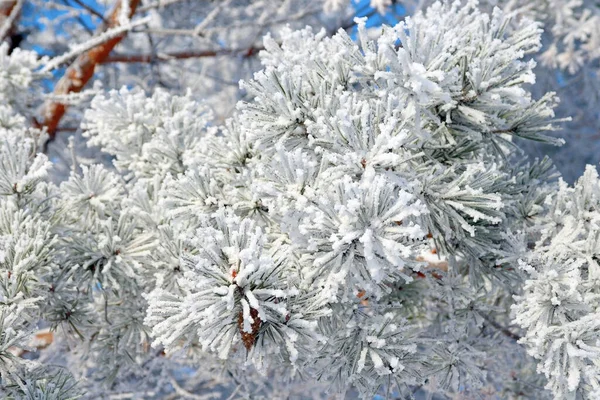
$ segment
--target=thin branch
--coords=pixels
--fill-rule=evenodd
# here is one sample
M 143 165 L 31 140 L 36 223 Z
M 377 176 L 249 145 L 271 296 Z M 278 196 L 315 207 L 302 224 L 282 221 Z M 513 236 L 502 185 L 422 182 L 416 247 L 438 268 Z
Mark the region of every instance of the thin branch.
M 156 28 L 148 27 L 144 29 L 138 29 L 138 32 L 145 33 L 162 36 L 189 36 L 193 37 L 194 33 L 193 29 L 187 29 L 165 28 Z
M 78 8 L 75 14 L 75 17 L 83 28 L 90 36 L 94 36 L 94 31 L 87 24 L 82 15 L 83 13 Z M 69 0 L 62 0 L 62 1 L 67 7 L 72 8 L 75 12 L 75 8 L 69 3 Z
M 42 68 L 41 72 L 48 72 L 56 68 L 79 55 L 90 50 L 100 47 L 112 40 L 122 38 L 123 34 L 135 27 L 149 22 L 149 18 L 144 18 L 134 21 L 127 25 L 115 27 L 105 31 L 101 35 L 91 39 L 79 46 L 77 46 L 70 51 L 52 59 Z
M 139 11 L 142 12 L 147 11 L 151 9 L 158 8 L 162 8 L 169 5 L 184 1 L 185 0 L 160 0 L 156 2 L 139 8 Z
M 204 30 L 222 11 L 224 9 L 229 6 L 232 0 L 225 0 L 217 6 L 194 28 L 193 33 L 196 36 L 202 36 Z
M 264 47 L 252 47 L 248 49 L 224 49 L 218 50 L 192 51 L 169 53 L 145 54 L 116 54 L 109 56 L 100 63 L 114 63 L 118 62 L 123 63 L 148 63 L 152 61 L 167 61 L 180 59 L 203 58 L 220 56 L 225 55 L 239 55 L 245 58 L 256 55 L 259 51 L 264 50 Z
M 96 43 L 95 47 L 90 48 L 79 54 L 56 85 L 54 91 L 54 95 L 62 95 L 74 92 L 80 92 L 85 86 L 89 80 L 93 77 L 96 65 L 101 63 L 107 58 L 114 47 L 122 41 L 126 34 L 126 30 L 117 32 L 113 31 L 115 34 L 100 43 Z M 61 119 L 66 111 L 66 105 L 58 102 L 50 102 L 45 105 L 43 113 L 43 122 L 39 125 L 46 128 L 51 140 L 54 136 Z M 122 7 L 129 8 L 128 18 L 131 18 L 139 4 L 139 0 L 120 0 L 106 19 L 108 23 L 107 29 L 117 28 L 121 25 L 122 15 Z M 49 63 L 51 67 L 58 65 L 73 56 L 70 51 L 69 53 L 60 57 L 54 59 Z M 44 70 L 50 70 L 49 66 L 47 64 Z M 100 37 L 105 36 L 101 33 Z
M 506 336 L 518 342 L 521 338 L 521 336 L 509 330 L 508 328 L 501 325 L 497 322 L 487 315 L 480 313 L 480 314 L 484 319 L 487 322 L 493 327 L 502 333 Z
M 187 398 L 197 400 L 205 400 L 213 398 L 214 394 L 198 395 L 197 395 L 186 390 L 181 386 L 178 383 L 175 378 L 171 376 L 169 380 L 173 388 L 176 392 L 176 393 L 185 398 Z
M 61 128 L 57 128 L 57 132 L 76 132 L 81 128 L 77 127 L 59 127 Z
M 91 7 L 80 0 L 71 0 L 75 3 L 90 13 L 97 17 L 101 19 L 105 25 L 109 25 L 107 24 L 109 23 L 101 13 Z

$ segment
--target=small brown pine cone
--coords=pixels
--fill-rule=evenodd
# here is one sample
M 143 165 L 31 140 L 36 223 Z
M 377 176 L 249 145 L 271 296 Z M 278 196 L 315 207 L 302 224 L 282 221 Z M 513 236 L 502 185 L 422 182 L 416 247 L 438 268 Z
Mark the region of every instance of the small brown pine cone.
M 256 341 L 259 329 L 261 325 L 261 321 L 258 315 L 258 311 L 254 308 L 250 308 L 250 315 L 254 321 L 251 326 L 252 330 L 251 332 L 245 332 L 243 328 L 244 328 L 244 320 L 243 311 L 240 311 L 238 315 L 238 328 L 240 332 L 245 348 L 249 351 L 254 345 Z

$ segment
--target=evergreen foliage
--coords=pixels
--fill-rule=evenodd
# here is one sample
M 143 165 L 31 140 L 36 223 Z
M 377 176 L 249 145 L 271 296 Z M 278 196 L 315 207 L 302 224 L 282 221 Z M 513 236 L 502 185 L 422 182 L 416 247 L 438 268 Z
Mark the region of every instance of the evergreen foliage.
M 594 399 L 600 396 L 600 178 L 591 166 L 572 188 L 561 179 L 548 158 L 528 160 L 517 144 L 522 139 L 562 145 L 552 134 L 560 121 L 553 113 L 558 100 L 554 94 L 531 95 L 535 63 L 530 57 L 541 48 L 541 25 L 527 19 L 515 20 L 497 8 L 487 15 L 475 1 L 437 3 L 393 27 L 384 26 L 374 39 L 360 19 L 356 42 L 343 30 L 330 37 L 323 31 L 284 29 L 280 42 L 266 35 L 261 58 L 264 68 L 242 84 L 248 94 L 225 125 L 215 123 L 210 109 L 192 96 L 125 88 L 96 95 L 85 113 L 82 129 L 87 140 L 112 157 L 114 168 L 73 156 L 70 175 L 59 184 L 53 182 L 53 165 L 41 151 L 45 132 L 27 124 L 27 99 L 42 62 L 31 53 L 0 47 L 0 394 L 6 398 L 47 399 L 101 398 L 104 390 L 134 394 L 129 398 L 164 398 L 168 392 L 188 393 L 179 386 L 187 367 L 200 368 L 202 380 L 193 386 L 207 394 L 270 398 L 302 395 L 316 398 L 321 393 L 407 398 L 424 393 L 452 398 L 493 393 L 504 398 Z M 55 343 L 39 354 L 32 339 L 40 327 L 55 331 Z

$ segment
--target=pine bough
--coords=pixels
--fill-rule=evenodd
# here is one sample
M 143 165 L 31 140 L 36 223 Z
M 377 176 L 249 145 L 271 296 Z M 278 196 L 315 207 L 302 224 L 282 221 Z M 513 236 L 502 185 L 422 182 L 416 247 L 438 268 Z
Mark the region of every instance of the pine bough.
M 227 370 L 228 384 L 249 395 L 281 396 L 303 382 L 322 382 L 330 391 L 407 397 L 420 391 L 450 396 L 454 393 L 496 393 L 503 397 L 599 398 L 600 394 L 600 179 L 592 166 L 573 188 L 558 180 L 549 159 L 527 162 L 517 146 L 520 138 L 561 144 L 545 132 L 555 130 L 553 93 L 534 100 L 526 87 L 536 79 L 527 56 L 540 48 L 540 26 L 524 20 L 515 28 L 498 8 L 490 15 L 479 12 L 475 2 L 437 4 L 394 27 L 383 27 L 376 40 L 369 39 L 363 20 L 355 43 L 343 31 L 331 37 L 308 30 L 284 32 L 281 45 L 267 35 L 262 60 L 265 68 L 243 85 L 251 100 L 239 103 L 236 115 L 221 128 L 211 125 L 211 112 L 191 97 L 156 91 L 150 98 L 140 91 L 124 89 L 95 97 L 82 125 L 90 142 L 114 157 L 114 170 L 100 165 L 74 165 L 70 177 L 58 185 L 50 181 L 52 165 L 39 150 L 45 135 L 26 125 L 28 88 L 33 87 L 40 62 L 29 53 L 2 48 L 0 90 L 0 393 L 7 398 L 58 399 L 101 396 L 104 390 L 136 392 L 146 398 L 163 396 L 175 369 L 192 364 L 214 377 Z M 41 325 L 55 329 L 57 340 L 34 361 L 15 354 L 18 349 L 34 351 L 30 338 Z

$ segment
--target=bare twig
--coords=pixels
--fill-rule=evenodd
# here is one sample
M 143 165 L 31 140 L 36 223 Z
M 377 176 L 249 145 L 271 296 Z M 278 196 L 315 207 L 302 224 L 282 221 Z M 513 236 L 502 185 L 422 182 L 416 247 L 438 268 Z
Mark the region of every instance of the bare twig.
M 200 58 L 212 57 L 224 55 L 239 55 L 246 58 L 256 55 L 259 51 L 264 50 L 264 47 L 252 47 L 248 49 L 225 49 L 217 50 L 195 51 L 191 51 L 171 53 L 145 54 L 117 54 L 109 56 L 101 62 L 104 63 L 113 63 L 117 62 L 126 63 L 148 63 L 152 61 L 165 61 L 181 59 Z
M 493 319 L 490 317 L 484 314 L 480 314 L 484 319 L 486 322 L 506 336 L 516 341 L 520 340 L 522 338 L 518 334 L 514 333 L 508 329 L 508 328 L 501 325 Z
M 170 382 L 177 394 L 185 398 L 196 400 L 205 400 L 213 398 L 213 394 L 199 395 L 197 395 L 186 390 L 178 384 L 178 383 L 174 377 L 170 377 Z
M 90 13 L 97 17 L 101 19 L 105 25 L 109 25 L 107 24 L 109 23 L 101 13 L 91 7 L 80 0 L 71 0 L 75 3 Z
M 223 9 L 227 8 L 231 2 L 231 0 L 225 0 L 212 10 L 194 29 L 194 35 L 199 36 L 203 34 L 205 28 L 221 13 Z
M 73 58 L 91 50 L 93 50 L 117 38 L 122 38 L 123 34 L 130 30 L 134 27 L 148 22 L 148 18 L 144 18 L 127 25 L 114 27 L 106 31 L 101 35 L 94 38 L 86 42 L 81 46 L 77 47 L 70 51 L 52 59 L 42 68 L 41 72 L 48 72 L 58 67 Z
M 180 2 L 185 1 L 183 0 L 159 0 L 153 3 L 139 8 L 139 11 L 142 12 L 147 11 L 151 9 L 160 8 Z

